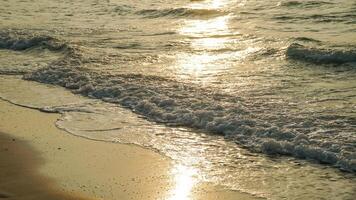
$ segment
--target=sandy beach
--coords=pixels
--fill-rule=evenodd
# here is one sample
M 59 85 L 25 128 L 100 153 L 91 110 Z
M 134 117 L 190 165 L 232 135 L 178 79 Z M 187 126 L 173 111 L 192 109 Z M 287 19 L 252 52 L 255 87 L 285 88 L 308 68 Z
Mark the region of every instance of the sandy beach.
M 37 168 L 43 163 L 43 161 L 30 146 L 26 143 L 8 135 L 0 132 L 0 143 L 1 147 L 0 152 L 1 161 L 0 170 L 1 174 L 0 193 L 0 199 L 36 199 L 40 200 L 51 199 L 55 200 L 64 199 L 72 200 L 77 199 L 90 199 L 88 198 L 84 198 L 78 195 L 71 195 L 64 192 L 55 187 L 55 183 L 50 179 L 41 175 L 37 172 Z
M 209 184 L 202 183 L 190 184 L 190 179 L 173 173 L 175 165 L 171 160 L 155 152 L 137 146 L 95 141 L 73 136 L 55 127 L 55 122 L 60 114 L 51 114 L 17 106 L 4 101 L 0 101 L 0 130 L 1 162 L 0 173 L 1 177 L 0 190 L 0 198 L 13 199 L 146 199 L 254 199 L 254 197 L 237 192 L 231 191 Z

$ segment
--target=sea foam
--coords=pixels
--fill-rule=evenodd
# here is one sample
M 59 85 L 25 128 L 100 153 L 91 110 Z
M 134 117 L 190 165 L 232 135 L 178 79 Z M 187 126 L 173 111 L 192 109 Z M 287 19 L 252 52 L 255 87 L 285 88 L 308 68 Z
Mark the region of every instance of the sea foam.
M 340 167 L 346 170 L 355 171 L 355 148 L 337 140 L 330 142 L 334 145 L 325 146 L 322 138 L 311 138 L 312 135 L 304 134 L 292 129 L 281 128 L 272 126 L 266 121 L 261 120 L 238 98 L 195 87 L 187 84 L 156 76 L 146 76 L 138 74 L 127 74 L 113 75 L 95 72 L 79 67 L 50 66 L 36 71 L 25 76 L 25 79 L 50 84 L 60 85 L 71 90 L 76 93 L 93 98 L 101 99 L 107 102 L 119 104 L 130 109 L 134 112 L 144 116 L 149 120 L 176 126 L 183 126 L 222 135 L 233 140 L 241 145 L 254 151 L 272 154 L 288 155 L 306 159 L 310 159 Z
M 12 50 L 21 51 L 33 48 L 40 47 L 55 51 L 61 50 L 67 48 L 68 46 L 63 43 L 62 43 L 57 39 L 53 37 L 44 35 L 35 35 L 21 34 L 21 32 L 7 32 L 3 31 L 1 32 L 0 33 L 0 49 L 7 49 Z
M 79 48 L 67 42 L 45 36 L 17 37 L 6 36 L 1 39 L 3 48 L 14 50 L 21 50 L 39 46 L 52 47 L 52 43 L 59 44 L 60 50 L 66 49 L 65 54 L 55 62 L 49 63 L 47 67 L 35 70 L 25 75 L 23 79 L 62 86 L 77 94 L 117 104 L 127 108 L 151 121 L 162 123 L 171 126 L 182 126 L 202 130 L 209 133 L 222 135 L 251 150 L 268 154 L 279 154 L 314 160 L 324 163 L 328 163 L 346 170 L 355 171 L 355 157 L 356 147 L 343 139 L 345 137 L 339 137 L 340 133 L 336 132 L 326 140 L 322 133 L 317 133 L 312 129 L 305 131 L 286 126 L 275 126 L 252 105 L 246 103 L 244 99 L 235 95 L 231 95 L 200 87 L 196 85 L 158 76 L 126 73 L 113 75 L 108 73 L 91 70 L 82 65 L 89 62 L 93 63 L 92 59 L 86 58 L 85 53 L 81 52 Z M 305 60 L 312 59 L 326 53 L 323 51 L 311 50 L 315 53 L 304 54 L 308 49 L 292 45 L 287 51 L 287 55 L 293 58 L 301 58 Z M 347 54 L 340 53 L 343 61 L 353 61 L 353 53 Z M 356 141 L 353 135 L 349 141 Z M 332 59 L 328 57 L 322 59 Z

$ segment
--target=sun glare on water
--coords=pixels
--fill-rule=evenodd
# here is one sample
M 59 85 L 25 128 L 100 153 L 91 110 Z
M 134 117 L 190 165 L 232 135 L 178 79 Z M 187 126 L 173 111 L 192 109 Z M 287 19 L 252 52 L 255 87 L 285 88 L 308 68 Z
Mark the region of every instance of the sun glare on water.
M 207 69 L 213 69 L 215 62 L 219 60 L 222 56 L 218 54 L 213 54 L 208 51 L 211 50 L 217 50 L 225 48 L 226 43 L 229 42 L 229 38 L 225 37 L 225 36 L 230 34 L 228 23 L 230 16 L 226 15 L 204 20 L 197 19 L 184 21 L 183 25 L 180 27 L 179 32 L 180 34 L 188 37 L 189 39 L 190 46 L 194 52 L 181 54 L 177 54 L 177 68 L 180 72 L 180 74 L 197 75 L 201 74 L 201 72 Z
M 192 199 L 192 191 L 194 187 L 198 181 L 197 178 L 198 170 L 194 168 L 190 167 L 187 167 L 183 165 L 178 165 L 173 168 L 172 172 L 174 179 L 175 184 L 176 184 L 174 188 L 170 193 L 170 198 L 169 196 L 168 200 L 188 200 Z
M 225 35 L 229 33 L 230 33 L 228 25 L 228 21 L 230 17 L 229 15 L 225 15 L 227 16 L 223 16 L 212 18 L 214 19 L 200 20 L 186 20 L 181 28 L 180 27 L 179 33 L 183 35 L 194 37 L 210 37 L 214 36 L 216 37 Z
M 217 9 L 221 8 L 226 7 L 226 5 L 231 1 L 227 0 L 208 0 L 204 1 L 198 1 L 194 3 L 193 3 L 189 6 L 194 9 Z

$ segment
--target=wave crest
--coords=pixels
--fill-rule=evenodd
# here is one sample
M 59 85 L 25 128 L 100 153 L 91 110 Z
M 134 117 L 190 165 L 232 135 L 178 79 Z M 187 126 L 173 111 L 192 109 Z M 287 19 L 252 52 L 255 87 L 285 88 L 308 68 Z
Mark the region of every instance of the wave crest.
M 21 51 L 33 48 L 40 47 L 45 48 L 52 51 L 59 51 L 69 47 L 66 44 L 61 42 L 57 39 L 53 37 L 44 35 L 27 35 L 15 32 L 13 33 L 4 32 L 0 32 L 0 49 L 6 49 L 18 51 Z
M 317 64 L 342 64 L 347 63 L 356 62 L 356 49 L 328 49 L 309 47 L 296 43 L 292 43 L 287 49 L 286 54 L 287 58 L 301 61 L 314 63 Z

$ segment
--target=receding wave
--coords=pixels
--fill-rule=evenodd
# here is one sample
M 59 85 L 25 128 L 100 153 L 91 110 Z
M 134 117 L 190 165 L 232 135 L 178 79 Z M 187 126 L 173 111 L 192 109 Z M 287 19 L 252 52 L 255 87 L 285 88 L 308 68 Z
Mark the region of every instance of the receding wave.
M 330 145 L 325 145 L 323 138 L 316 138 L 314 134 L 309 135 L 290 129 L 274 127 L 266 121 L 260 119 L 251 108 L 245 105 L 243 100 L 237 97 L 218 93 L 192 85 L 156 76 L 148 76 L 137 74 L 126 74 L 114 75 L 99 73 L 80 67 L 69 67 L 52 65 L 33 72 L 23 78 L 43 83 L 59 85 L 71 90 L 72 92 L 86 96 L 103 100 L 107 102 L 119 104 L 130 109 L 134 112 L 145 116 L 148 120 L 163 123 L 167 125 L 182 126 L 206 131 L 212 133 L 219 134 L 231 139 L 245 147 L 254 151 L 270 154 L 280 154 L 316 160 L 323 163 L 327 163 L 351 171 L 356 171 L 355 157 L 356 147 L 347 145 L 347 143 L 341 139 L 334 138 L 329 140 Z
M 20 51 L 34 48 L 39 47 L 41 47 L 49 50 L 56 51 L 62 50 L 68 48 L 66 44 L 61 42 L 57 39 L 56 38 L 44 35 L 33 35 L 23 34 L 15 32 L 10 33 L 8 32 L 0 32 L 0 49 L 7 49 L 11 50 Z
M 355 48 L 351 49 L 350 48 L 341 50 L 339 49 L 335 49 L 327 48 L 323 49 L 323 48 L 308 47 L 297 43 L 292 43 L 287 49 L 286 54 L 287 58 L 301 61 L 314 63 L 317 64 L 342 64 L 347 63 L 356 62 L 356 50 Z
M 227 13 L 221 10 L 211 9 L 201 9 L 181 8 L 171 8 L 169 9 L 147 9 L 136 12 L 136 14 L 141 15 L 148 18 L 172 17 L 210 17 L 219 16 L 227 14 Z

